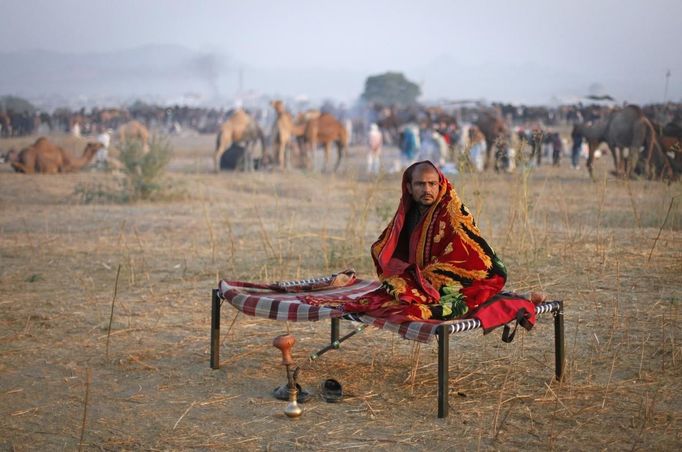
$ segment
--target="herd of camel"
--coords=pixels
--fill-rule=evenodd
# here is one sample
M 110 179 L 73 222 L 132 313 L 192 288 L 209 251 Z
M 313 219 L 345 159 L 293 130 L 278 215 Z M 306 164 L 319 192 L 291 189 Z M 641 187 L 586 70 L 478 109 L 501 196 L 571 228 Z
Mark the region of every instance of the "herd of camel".
M 239 162 L 240 169 L 251 170 L 266 167 L 273 167 L 285 170 L 291 165 L 312 170 L 314 152 L 319 144 L 324 147 L 323 172 L 329 169 L 332 146 L 336 144 L 338 155 L 333 170 L 338 169 L 347 150 L 349 138 L 345 126 L 331 114 L 314 110 L 307 111 L 294 116 L 287 111 L 282 100 L 271 101 L 276 117 L 270 137 L 272 150 L 268 152 L 263 131 L 255 118 L 239 107 L 220 127 L 213 156 L 215 172 L 220 171 L 222 154 L 240 155 Z M 637 105 L 629 105 L 612 111 L 606 116 L 594 121 L 575 124 L 573 132 L 582 135 L 589 145 L 588 168 L 591 175 L 595 151 L 601 142 L 608 144 L 614 161 L 615 173 L 622 177 L 629 177 L 638 172 L 651 178 L 678 179 L 682 171 L 682 116 L 663 126 L 652 123 Z M 53 174 L 77 171 L 89 164 L 103 144 L 98 142 L 88 142 L 79 158 L 41 136 L 36 142 L 20 151 L 11 151 L 4 157 L 17 172 Z M 486 168 L 492 168 L 497 149 L 509 145 L 511 133 L 505 120 L 497 113 L 483 111 L 475 124 L 487 141 Z M 136 140 L 141 142 L 145 153 L 149 148 L 149 132 L 141 122 L 134 120 L 120 126 L 116 138 L 121 142 Z
M 91 162 L 99 150 L 106 145 L 99 141 L 87 142 L 81 156 L 75 156 L 70 152 L 52 142 L 45 137 L 40 137 L 32 144 L 18 151 L 12 149 L 3 157 L 12 167 L 16 172 L 28 174 L 53 174 L 75 172 L 79 171 Z M 121 142 L 135 140 L 139 141 L 145 153 L 149 148 L 149 132 L 143 124 L 134 120 L 122 125 L 118 131 L 118 137 Z
M 678 180 L 682 172 L 682 117 L 676 117 L 669 123 L 662 126 L 651 121 L 638 105 L 629 105 L 613 110 L 609 114 L 594 121 L 575 123 L 573 127 L 572 136 L 580 135 L 587 142 L 589 151 L 586 166 L 593 179 L 593 164 L 596 151 L 602 143 L 606 143 L 610 149 L 614 164 L 614 174 L 619 177 L 631 178 L 636 172 L 651 179 Z M 492 167 L 498 149 L 510 146 L 511 133 L 505 120 L 496 112 L 482 112 L 475 124 L 485 137 L 487 143 L 486 168 Z M 533 146 L 533 153 L 539 152 L 539 142 Z
M 236 109 L 233 113 L 222 125 L 217 135 L 214 157 L 214 170 L 219 172 L 221 158 L 226 151 L 233 152 L 232 145 L 238 145 L 243 151 L 243 156 L 240 160 L 240 167 L 246 171 L 269 165 L 284 170 L 292 164 L 302 168 L 312 169 L 313 162 L 312 155 L 319 144 L 325 149 L 323 171 L 327 171 L 332 145 L 337 144 L 338 156 L 333 169 L 337 170 L 349 145 L 348 132 L 341 122 L 332 114 L 313 110 L 301 113 L 294 117 L 286 109 L 282 101 L 277 100 L 272 102 L 276 117 L 271 137 L 272 145 L 272 152 L 267 152 L 264 134 L 260 126 L 252 116 L 241 108 Z M 44 137 L 40 137 L 36 142 L 18 151 L 12 150 L 4 157 L 16 171 L 27 174 L 54 174 L 78 171 L 90 163 L 103 144 L 98 142 L 88 142 L 81 156 L 77 157 Z M 121 126 L 118 130 L 117 137 L 120 142 L 137 140 L 141 143 L 145 152 L 149 149 L 149 130 L 139 121 L 133 120 Z M 260 154 L 255 150 L 258 144 L 262 145 Z
M 338 155 L 333 171 L 337 170 L 347 150 L 349 142 L 348 132 L 342 123 L 332 114 L 315 110 L 311 110 L 301 113 L 294 117 L 286 109 L 281 99 L 270 102 L 276 114 L 271 137 L 273 151 L 268 154 L 263 132 L 255 119 L 242 109 L 238 109 L 222 125 L 218 133 L 214 155 L 214 171 L 219 172 L 221 156 L 235 143 L 240 143 L 244 150 L 242 162 L 243 169 L 251 170 L 268 163 L 284 171 L 290 164 L 293 156 L 297 160 L 294 165 L 311 170 L 313 165 L 313 153 L 319 144 L 324 147 L 323 173 L 328 170 L 332 145 L 336 144 Z M 260 143 L 262 151 L 259 155 L 255 149 Z
M 98 142 L 90 142 L 86 144 L 83 154 L 79 157 L 74 156 L 69 152 L 51 142 L 46 137 L 40 137 L 35 143 L 23 149 L 15 155 L 11 151 L 8 160 L 15 171 L 27 174 L 41 173 L 42 174 L 53 174 L 79 171 L 91 161 L 97 152 L 103 145 Z

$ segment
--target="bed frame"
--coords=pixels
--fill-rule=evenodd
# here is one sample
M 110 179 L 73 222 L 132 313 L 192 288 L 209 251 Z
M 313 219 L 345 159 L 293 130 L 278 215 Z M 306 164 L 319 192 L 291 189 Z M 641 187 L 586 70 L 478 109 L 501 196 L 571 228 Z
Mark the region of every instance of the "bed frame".
M 450 321 L 444 321 L 435 328 L 438 344 L 438 418 L 444 418 L 448 416 L 449 370 L 449 340 L 451 334 L 474 330 L 481 327 L 480 321 L 475 319 L 462 319 Z M 564 318 L 563 301 L 547 301 L 536 306 L 536 314 L 552 313 L 554 318 L 555 372 L 556 381 L 560 381 L 564 378 L 565 360 L 564 337 Z M 221 306 L 225 300 L 221 298 L 218 289 L 212 290 L 211 310 L 210 368 L 219 370 L 220 364 L 219 359 L 221 312 Z M 363 322 L 362 316 L 352 314 L 347 314 L 342 317 L 331 318 L 331 332 L 330 343 L 319 351 L 311 355 L 309 359 L 314 360 L 328 351 L 338 349 L 341 343 L 348 339 L 366 327 L 366 324 L 362 324 L 344 336 L 340 337 L 340 319 Z

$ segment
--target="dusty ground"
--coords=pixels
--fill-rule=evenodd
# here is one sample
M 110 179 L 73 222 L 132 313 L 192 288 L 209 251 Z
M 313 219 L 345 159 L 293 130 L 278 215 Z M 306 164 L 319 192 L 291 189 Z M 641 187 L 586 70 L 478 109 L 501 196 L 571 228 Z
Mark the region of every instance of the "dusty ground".
M 362 277 L 373 277 L 367 249 L 397 205 L 400 178 L 393 174 L 371 181 L 361 173 L 362 159 L 359 148 L 342 174 L 210 174 L 212 136 L 174 138 L 175 156 L 168 174 L 180 194 L 165 202 L 127 204 L 82 202 L 74 188 L 115 177 L 95 172 L 53 176 L 24 176 L 0 167 L 0 450 L 122 449 L 169 450 L 203 449 L 258 450 L 324 449 L 457 450 L 679 450 L 682 446 L 682 313 L 682 185 L 642 181 L 623 182 L 609 177 L 610 159 L 600 159 L 595 183 L 584 172 L 545 166 L 523 175 L 460 175 L 452 178 L 462 198 L 476 214 L 478 223 L 511 272 L 508 287 L 518 290 L 541 289 L 566 303 L 567 378 L 562 384 L 553 380 L 553 328 L 550 316 L 541 317 L 534 331 L 520 334 L 512 344 L 501 343 L 498 331 L 484 337 L 478 330 L 451 338 L 449 418 L 436 419 L 436 343 L 418 345 L 372 327 L 310 365 L 305 358 L 329 340 L 329 322 L 288 324 L 246 317 L 224 306 L 220 371 L 209 369 L 210 292 L 218 278 L 272 280 L 318 275 L 354 266 Z M 302 366 L 301 384 L 315 393 L 300 419 L 290 420 L 282 414 L 286 404 L 271 397 L 271 389 L 285 381 L 279 353 L 270 342 L 288 329 L 298 338 L 293 355 Z M 318 398 L 318 384 L 330 377 L 341 381 L 347 396 L 341 404 L 328 404 Z M 107 334 L 118 268 L 120 272 L 107 356 Z M 21 142 L 0 140 L 2 150 Z

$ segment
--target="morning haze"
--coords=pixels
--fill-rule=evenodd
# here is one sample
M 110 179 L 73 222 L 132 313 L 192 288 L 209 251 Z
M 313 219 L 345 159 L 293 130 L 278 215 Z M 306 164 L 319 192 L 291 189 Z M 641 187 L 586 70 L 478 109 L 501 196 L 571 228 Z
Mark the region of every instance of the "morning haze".
M 681 17 L 682 3 L 674 0 L 632 1 L 481 1 L 348 1 L 328 2 L 306 1 L 115 1 L 26 1 L 2 0 L 0 18 L 0 93 L 72 101 L 76 97 L 114 101 L 141 95 L 159 101 L 189 101 L 206 104 L 226 103 L 242 92 L 352 102 L 361 94 L 367 76 L 388 71 L 399 71 L 422 86 L 422 100 L 451 99 L 481 99 L 540 104 L 573 100 L 587 94 L 609 94 L 620 102 L 646 103 L 682 99 Z

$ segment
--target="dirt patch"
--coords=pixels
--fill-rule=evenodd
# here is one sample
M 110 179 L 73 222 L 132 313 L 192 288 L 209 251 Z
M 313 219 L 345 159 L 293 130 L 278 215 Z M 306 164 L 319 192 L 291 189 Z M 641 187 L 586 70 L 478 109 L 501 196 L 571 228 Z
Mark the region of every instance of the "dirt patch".
M 540 317 L 537 327 L 508 345 L 501 342 L 497 331 L 484 337 L 479 331 L 451 338 L 449 418 L 436 419 L 437 345 L 404 341 L 394 334 L 370 328 L 302 369 L 301 384 L 315 394 L 300 419 L 291 421 L 283 413 L 286 403 L 272 398 L 271 390 L 286 380 L 272 338 L 289 330 L 297 337 L 294 357 L 300 365 L 329 340 L 329 322 L 284 324 L 245 316 L 224 306 L 220 370 L 209 369 L 210 292 L 218 279 L 279 280 L 319 275 L 354 266 L 362 277 L 373 277 L 368 248 L 396 207 L 399 194 L 399 174 L 371 180 L 363 175 L 361 149 L 354 149 L 349 164 L 339 176 L 310 173 L 211 174 L 211 146 L 211 136 L 177 142 L 171 177 L 188 188 L 185 196 L 172 202 L 131 204 L 80 204 L 74 186 L 114 176 L 91 172 L 53 176 L 24 176 L 2 168 L 0 175 L 0 423 L 0 450 L 75 449 L 82 442 L 90 449 L 191 449 L 227 448 L 235 450 L 326 449 L 456 450 L 463 449 L 639 449 L 678 450 L 682 444 L 682 403 L 680 307 L 682 300 L 682 186 L 643 181 L 620 182 L 607 176 L 610 162 L 603 158 L 597 163 L 598 181 L 567 167 L 542 167 L 524 175 L 457 175 L 452 182 L 510 271 L 509 289 L 541 289 L 566 303 L 567 378 L 562 384 L 553 380 L 553 329 L 550 316 Z M 328 404 L 319 398 L 319 384 L 331 377 L 342 383 L 346 396 L 342 403 Z M 108 353 L 106 343 L 116 275 L 121 266 Z

